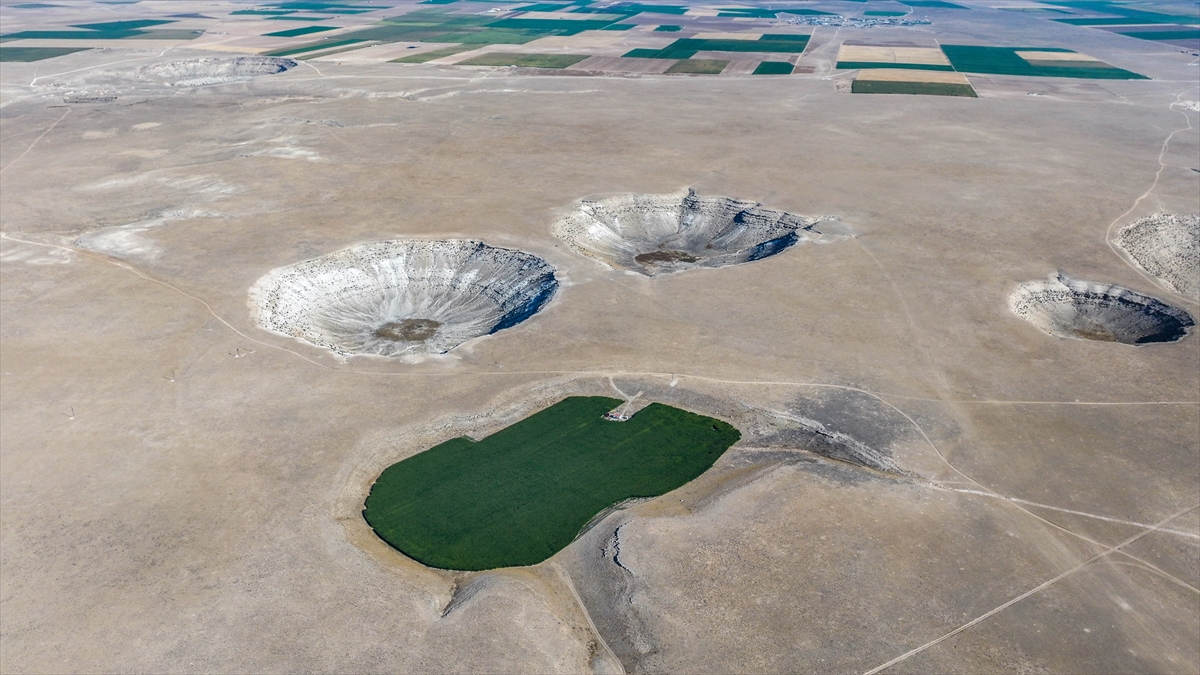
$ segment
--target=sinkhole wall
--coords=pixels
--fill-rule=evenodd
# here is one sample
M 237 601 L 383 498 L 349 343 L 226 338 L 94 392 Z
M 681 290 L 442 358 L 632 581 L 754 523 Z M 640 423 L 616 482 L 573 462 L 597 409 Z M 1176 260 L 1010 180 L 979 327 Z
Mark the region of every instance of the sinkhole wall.
M 1166 287 L 1182 295 L 1195 299 L 1200 299 L 1200 214 L 1179 214 L 1157 213 L 1120 228 L 1114 243 L 1128 253 L 1138 266 L 1157 279 Z
M 1177 341 L 1183 338 L 1194 324 L 1193 318 L 1185 311 L 1120 286 L 1073 279 L 1060 273 L 1047 281 L 1026 282 L 1009 297 L 1010 308 L 1014 313 L 1052 336 L 1114 342 L 1133 345 Z
M 281 73 L 296 67 L 298 63 L 292 59 L 261 56 L 240 56 L 232 57 L 203 58 L 147 65 L 135 70 L 137 78 L 169 86 L 186 87 L 207 85 L 248 80 L 258 76 Z
M 638 272 L 650 276 L 700 267 L 717 267 L 754 261 L 774 255 L 801 241 L 820 235 L 813 226 L 821 220 L 764 208 L 758 203 L 719 196 L 701 197 L 690 189 L 685 192 L 662 195 L 623 195 L 599 201 L 585 201 L 570 215 L 554 223 L 552 232 L 578 254 L 590 257 L 616 269 Z
M 474 240 L 402 240 L 364 244 L 277 269 L 262 276 L 250 290 L 250 306 L 260 327 L 345 355 L 363 354 L 385 356 L 443 353 L 466 341 L 515 326 L 539 311 L 554 295 L 558 287 L 554 268 L 541 258 L 525 252 L 493 247 Z

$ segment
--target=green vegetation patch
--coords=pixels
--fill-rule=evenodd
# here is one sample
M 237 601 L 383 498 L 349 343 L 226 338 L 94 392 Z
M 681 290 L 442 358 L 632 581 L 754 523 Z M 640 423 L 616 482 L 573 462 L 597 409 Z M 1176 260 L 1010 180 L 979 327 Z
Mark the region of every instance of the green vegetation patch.
M 320 50 L 324 50 L 365 41 L 364 40 L 353 38 L 346 38 L 348 39 L 331 40 L 308 44 L 286 49 L 269 52 L 263 55 L 270 56 L 290 56 Z
M 837 69 L 851 70 L 856 69 L 874 69 L 872 68 L 893 69 L 931 70 L 938 71 L 954 71 L 953 67 L 948 65 L 882 62 L 859 62 L 849 61 L 845 62 L 839 61 L 836 65 Z
M 676 32 L 681 31 L 682 27 L 678 25 L 660 25 L 655 28 L 655 32 Z
M 905 12 L 879 11 L 865 11 L 863 16 L 888 17 L 896 17 L 905 16 L 909 13 Z
M 490 53 L 477 56 L 457 63 L 456 65 L 498 66 L 514 66 L 536 68 L 553 68 L 558 69 L 565 68 L 586 59 L 590 55 L 568 54 L 540 54 L 502 53 Z
M 331 26 L 306 26 L 297 28 L 274 32 L 266 34 L 263 36 L 276 37 L 284 37 L 286 38 L 295 37 L 337 29 L 339 27 Z
M 718 17 L 731 17 L 760 18 L 775 19 L 777 13 L 783 10 L 775 10 L 760 8 L 721 8 L 718 13 Z
M 591 20 L 585 19 L 577 20 L 508 18 L 488 23 L 488 28 L 502 28 L 522 30 L 552 31 L 559 35 L 569 35 L 588 30 L 597 30 L 615 22 L 611 20 Z
M 392 60 L 392 62 L 399 63 L 423 63 L 474 49 L 474 46 L 469 46 L 457 45 L 454 46 L 411 55 Z
M 696 59 L 679 60 L 664 72 L 670 74 L 720 74 L 730 61 L 725 60 Z
M 59 48 L 37 47 L 0 47 L 0 62 L 35 62 L 85 50 L 88 48 Z
M 675 489 L 702 475 L 741 435 L 727 423 L 655 402 L 624 422 L 604 420 L 603 415 L 623 402 L 607 397 L 570 397 L 478 442 L 465 438 L 453 439 L 388 467 L 372 486 L 362 514 L 381 539 L 411 558 L 432 567 L 459 570 L 480 570 L 540 563 L 571 543 L 587 523 L 608 507 L 627 499 L 655 497 Z
M 1127 31 L 1116 31 L 1122 35 L 1134 38 L 1153 41 L 1170 40 L 1200 39 L 1200 28 L 1185 29 L 1170 31 L 1139 31 L 1135 30 Z
M 757 40 L 682 38 L 659 50 L 647 49 L 634 49 L 623 56 L 632 58 L 689 59 L 700 51 L 737 52 L 794 53 L 801 53 L 806 49 L 809 35 L 780 34 L 776 35 L 764 35 Z
M 108 31 L 127 32 L 158 25 L 173 23 L 173 20 L 129 20 L 122 21 L 82 24 L 71 25 L 72 27 L 96 31 Z
M 757 75 L 790 75 L 794 70 L 794 65 L 788 62 L 764 61 L 760 62 L 752 74 Z
M 956 45 L 942 45 L 942 50 L 950 61 L 954 69 L 961 72 L 1048 77 L 1066 77 L 1096 79 L 1148 79 L 1141 75 L 1106 64 L 1101 67 L 1090 65 L 1082 65 L 1078 62 L 1062 62 L 1061 66 L 1042 65 L 1044 61 L 1034 65 L 1017 55 L 1017 51 L 1061 52 L 1070 53 L 1068 49 L 1036 47 L 1003 47 Z
M 852 83 L 851 92 L 869 94 L 901 94 L 924 95 L 970 97 L 978 97 L 972 86 L 968 84 L 925 82 L 908 82 L 864 80 L 857 79 Z

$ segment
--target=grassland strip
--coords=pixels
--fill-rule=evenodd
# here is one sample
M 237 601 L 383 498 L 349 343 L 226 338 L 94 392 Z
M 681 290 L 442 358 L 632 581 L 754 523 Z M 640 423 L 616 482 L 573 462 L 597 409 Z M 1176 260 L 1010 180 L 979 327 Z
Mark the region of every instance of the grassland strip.
M 1072 575 L 1093 563 L 1106 557 L 1141 539 L 1152 532 L 1157 531 L 1163 526 L 1176 518 L 1200 507 L 1199 504 L 1185 508 L 1158 522 L 1154 526 L 1135 535 L 1114 546 L 1110 547 L 1073 567 L 978 617 L 941 636 L 907 652 L 881 665 L 864 672 L 864 675 L 875 675 L 964 631 L 1017 603 Z

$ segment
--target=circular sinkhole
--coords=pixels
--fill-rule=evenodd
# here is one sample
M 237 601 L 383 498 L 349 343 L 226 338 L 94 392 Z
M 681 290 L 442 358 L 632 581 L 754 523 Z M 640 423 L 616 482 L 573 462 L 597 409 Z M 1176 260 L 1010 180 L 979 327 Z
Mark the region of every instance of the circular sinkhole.
M 186 87 L 199 86 L 248 80 L 258 76 L 281 73 L 295 67 L 299 64 L 294 60 L 286 58 L 258 56 L 203 58 L 147 65 L 137 69 L 136 74 L 139 79 L 146 80 L 169 86 Z
M 250 290 L 250 304 L 259 326 L 344 355 L 364 354 L 386 356 L 444 353 L 468 340 L 515 326 L 540 310 L 558 290 L 553 267 L 539 257 L 520 251 L 493 247 L 473 240 L 402 240 L 364 244 L 273 270 L 262 277 Z
M 1020 286 L 1009 298 L 1010 307 L 1014 313 L 1052 336 L 1122 343 L 1135 345 L 1179 341 L 1194 324 L 1193 318 L 1185 311 L 1152 298 L 1118 286 L 1074 279 L 1060 273 L 1047 281 L 1028 282 Z
M 774 255 L 801 241 L 821 236 L 813 227 L 822 220 L 765 208 L 758 203 L 719 196 L 701 197 L 690 189 L 685 192 L 661 195 L 623 195 L 599 201 L 583 201 L 575 212 L 555 223 L 551 232 L 577 253 L 597 260 L 615 269 L 637 272 L 649 276 L 701 267 L 717 267 L 754 261 Z
M 1136 264 L 1171 290 L 1194 299 L 1200 299 L 1200 214 L 1179 214 L 1157 213 L 1141 219 L 1120 229 L 1114 243 L 1129 254 Z

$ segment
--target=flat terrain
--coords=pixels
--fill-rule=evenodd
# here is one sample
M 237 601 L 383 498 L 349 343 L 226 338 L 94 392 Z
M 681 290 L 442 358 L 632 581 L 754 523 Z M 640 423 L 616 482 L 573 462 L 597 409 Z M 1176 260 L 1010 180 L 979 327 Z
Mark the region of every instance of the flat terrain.
M 657 497 L 676 488 L 705 472 L 740 435 L 728 423 L 654 403 L 625 422 L 605 420 L 603 416 L 624 402 L 606 397 L 571 397 L 478 442 L 465 438 L 453 439 L 387 468 L 371 488 L 363 515 L 379 536 L 413 559 L 436 568 L 478 570 L 541 563 L 570 543 L 589 520 L 611 505 L 628 499 Z
M 542 36 L 561 45 L 491 44 L 422 64 L 397 63 L 400 41 L 304 61 L 285 73 L 208 86 L 173 86 L 136 77 L 143 65 L 290 49 L 378 27 L 378 19 L 418 9 L 416 2 L 312 22 L 341 28 L 291 39 L 263 35 L 305 25 L 198 3 L 72 4 L 70 18 L 2 5 L 6 33 L 200 14 L 136 30 L 203 30 L 195 39 L 94 39 L 90 50 L 0 67 L 0 671 L 8 672 L 479 672 L 1196 673 L 1200 664 L 1200 336 L 1141 346 L 1053 337 L 1011 312 L 1006 298 L 1021 284 L 1055 274 L 1128 288 L 1200 316 L 1198 303 L 1160 286 L 1110 245 L 1120 228 L 1154 213 L 1200 213 L 1200 94 L 1195 56 L 1186 47 L 1048 19 L 1099 14 L 1003 11 L 969 0 L 965 8 L 911 7 L 931 23 L 912 26 L 812 26 L 721 14 L 721 4 L 621 20 L 639 27 Z M 361 515 L 370 487 L 386 468 L 456 437 L 486 438 L 572 395 L 629 400 L 638 397 L 727 422 L 742 435 L 704 474 L 670 493 L 605 514 L 576 541 L 536 566 L 455 573 L 422 565 L 379 540 Z M 267 271 L 366 242 L 403 238 L 467 238 L 535 254 L 555 267 L 560 292 L 528 321 L 437 355 L 406 359 L 344 357 L 256 328 L 246 292 Z M 613 270 L 569 250 L 549 229 L 586 199 L 687 189 L 818 217 L 837 242 L 796 246 L 762 261 L 649 278 Z M 842 43 L 935 49 L 938 44 L 1070 50 L 1150 79 L 1118 80 L 966 74 L 980 97 L 848 94 L 855 72 L 835 68 Z M 632 49 L 659 50 L 694 33 L 810 35 L 804 51 L 751 59 L 794 63 L 791 76 L 750 76 L 756 65 L 732 62 L 720 75 L 664 75 L 672 60 L 621 57 Z M 593 54 L 567 69 L 460 67 L 447 61 L 504 50 L 526 54 Z M 813 10 L 859 15 L 875 3 L 812 3 Z M 600 33 L 623 37 L 608 47 L 575 48 Z M 59 47 L 55 39 L 4 41 L 4 47 Z

